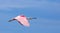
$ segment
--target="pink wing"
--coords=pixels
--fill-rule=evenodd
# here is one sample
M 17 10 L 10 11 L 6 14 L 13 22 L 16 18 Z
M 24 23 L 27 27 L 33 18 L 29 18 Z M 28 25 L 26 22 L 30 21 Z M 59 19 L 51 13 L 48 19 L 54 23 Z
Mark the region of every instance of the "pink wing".
M 29 27 L 30 25 L 26 17 L 24 16 L 18 16 L 14 18 L 18 21 L 19 21 L 19 23 L 25 26 Z

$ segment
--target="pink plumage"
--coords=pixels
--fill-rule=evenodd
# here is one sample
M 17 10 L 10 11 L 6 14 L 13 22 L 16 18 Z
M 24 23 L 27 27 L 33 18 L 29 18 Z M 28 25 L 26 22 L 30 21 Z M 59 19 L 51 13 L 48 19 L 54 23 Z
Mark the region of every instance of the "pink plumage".
M 35 18 L 29 17 L 29 18 L 23 15 L 20 15 L 16 17 L 11 19 L 12 20 L 7 21 L 10 22 L 16 20 L 22 25 L 25 26 L 29 27 L 30 25 L 28 21 L 29 20 L 36 19 L 38 18 L 33 17 Z
M 18 16 L 13 19 L 15 19 L 21 24 L 25 26 L 29 27 L 30 25 L 27 19 L 24 15 L 20 15 L 22 16 Z

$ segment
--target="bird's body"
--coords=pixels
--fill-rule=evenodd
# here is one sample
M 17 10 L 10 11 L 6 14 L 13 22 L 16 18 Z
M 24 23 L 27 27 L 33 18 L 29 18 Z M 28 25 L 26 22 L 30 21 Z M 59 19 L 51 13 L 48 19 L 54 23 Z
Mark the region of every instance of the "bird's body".
M 25 26 L 28 26 L 29 28 L 30 25 L 26 17 L 24 16 L 18 16 L 13 19 L 15 19 L 20 23 Z

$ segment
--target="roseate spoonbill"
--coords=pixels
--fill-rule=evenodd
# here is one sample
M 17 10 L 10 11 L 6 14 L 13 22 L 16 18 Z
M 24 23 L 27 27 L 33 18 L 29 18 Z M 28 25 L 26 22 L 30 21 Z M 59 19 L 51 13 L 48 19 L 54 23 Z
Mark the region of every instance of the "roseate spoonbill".
M 25 26 L 29 27 L 30 25 L 28 21 L 34 19 L 38 19 L 36 18 L 29 17 L 29 18 L 23 15 L 18 15 L 20 16 L 15 17 L 7 22 L 10 22 L 16 20 L 22 25 Z

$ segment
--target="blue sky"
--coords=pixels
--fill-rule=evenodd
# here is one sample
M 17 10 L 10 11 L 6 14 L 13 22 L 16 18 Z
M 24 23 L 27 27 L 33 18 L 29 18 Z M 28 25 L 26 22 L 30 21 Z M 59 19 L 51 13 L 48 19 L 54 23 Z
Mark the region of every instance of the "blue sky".
M 60 33 L 60 0 L 0 0 L 0 33 Z M 18 15 L 22 14 L 22 13 L 28 17 L 37 17 L 38 19 L 37 20 L 33 20 L 29 21 L 30 25 L 29 29 L 28 27 L 21 26 L 17 21 L 14 21 L 10 23 L 7 21 L 14 17 Z

